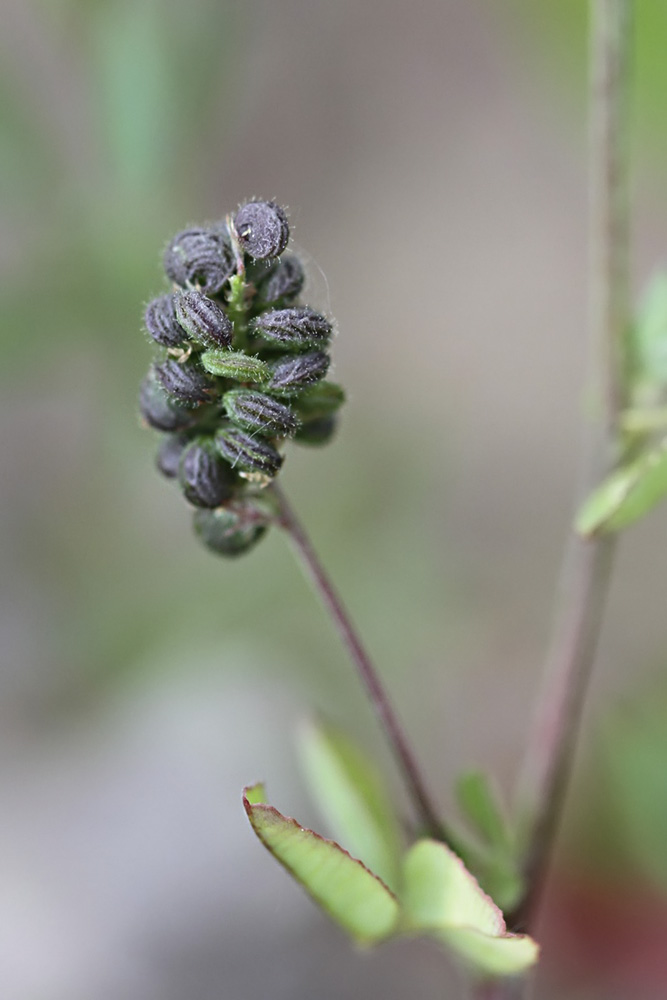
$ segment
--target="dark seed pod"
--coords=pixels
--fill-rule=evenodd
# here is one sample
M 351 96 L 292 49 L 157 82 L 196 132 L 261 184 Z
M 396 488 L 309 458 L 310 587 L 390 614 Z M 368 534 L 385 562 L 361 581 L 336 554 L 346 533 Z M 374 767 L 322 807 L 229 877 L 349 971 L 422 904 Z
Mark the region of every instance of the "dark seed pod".
M 164 268 L 169 278 L 179 285 L 198 284 L 206 294 L 217 294 L 235 271 L 236 265 L 234 254 L 226 227 L 217 225 L 211 228 L 195 227 L 179 232 L 169 244 L 164 255 Z
M 232 424 L 219 430 L 216 436 L 216 444 L 221 454 L 232 466 L 244 472 L 270 478 L 276 475 L 283 462 L 283 458 L 269 442 L 261 438 L 257 439 Z
M 191 409 L 187 409 L 168 396 L 163 387 L 156 379 L 154 370 L 151 369 L 141 385 L 139 403 L 141 413 L 146 422 L 155 429 L 166 432 L 172 432 L 182 430 L 192 426 L 196 418 Z
M 271 365 L 271 377 L 264 387 L 270 391 L 280 395 L 293 395 L 301 392 L 324 377 L 329 369 L 330 359 L 326 353 L 319 351 L 314 352 L 278 360 Z
M 221 555 L 231 557 L 238 556 L 248 551 L 260 540 L 267 530 L 267 524 L 248 521 L 242 515 L 226 508 L 214 510 L 199 510 L 194 513 L 194 531 L 206 547 Z
M 179 481 L 186 499 L 195 506 L 206 508 L 215 508 L 231 497 L 234 483 L 234 477 L 229 466 L 221 457 L 212 438 L 197 438 L 185 447 L 181 455 L 178 473 Z
M 259 285 L 259 297 L 265 303 L 270 304 L 283 300 L 290 300 L 296 298 L 303 288 L 305 281 L 305 275 L 300 260 L 294 256 L 287 256 L 282 258 L 277 265 Z
M 294 307 L 285 309 L 268 311 L 257 318 L 254 323 L 254 331 L 265 340 L 289 350 L 300 350 L 312 347 L 325 346 L 331 338 L 332 326 L 322 315 L 307 307 Z
M 176 320 L 192 339 L 208 347 L 228 347 L 232 344 L 233 326 L 227 315 L 219 305 L 201 292 L 196 290 L 191 290 L 180 293 L 174 297 L 175 312 Z
M 235 217 L 234 224 L 242 249 L 255 259 L 265 259 L 279 256 L 286 247 L 289 239 L 289 227 L 284 210 L 275 203 L 257 200 L 248 202 L 240 207 Z
M 191 439 L 187 434 L 171 434 L 165 437 L 156 455 L 156 465 L 159 471 L 167 478 L 175 478 L 178 474 L 180 459 L 184 449 Z
M 225 350 L 211 350 L 203 353 L 200 357 L 200 362 L 205 369 L 212 374 L 243 382 L 260 382 L 269 377 L 270 371 L 268 364 L 257 357 L 248 355 L 241 351 L 236 352 Z
M 330 415 L 316 418 L 306 422 L 300 427 L 295 436 L 295 440 L 302 445 L 320 446 L 327 444 L 333 437 L 337 428 L 337 416 L 331 413 Z
M 184 344 L 188 339 L 185 331 L 179 324 L 175 315 L 174 304 L 174 296 L 170 293 L 157 298 L 150 302 L 145 311 L 144 317 L 145 327 L 152 338 L 158 343 L 167 347 L 178 347 Z
M 154 366 L 155 375 L 167 394 L 183 405 L 194 407 L 204 403 L 212 401 L 216 391 L 216 385 L 196 363 L 192 361 L 180 363 L 172 359 L 167 360 Z
M 290 408 L 284 404 L 263 393 L 248 389 L 229 390 L 223 397 L 223 406 L 230 420 L 245 430 L 269 437 L 278 436 L 282 437 L 294 435 L 299 426 L 298 419 Z
M 295 404 L 297 413 L 304 423 L 317 418 L 327 416 L 338 410 L 345 400 L 345 393 L 341 386 L 335 383 L 323 380 L 301 394 Z

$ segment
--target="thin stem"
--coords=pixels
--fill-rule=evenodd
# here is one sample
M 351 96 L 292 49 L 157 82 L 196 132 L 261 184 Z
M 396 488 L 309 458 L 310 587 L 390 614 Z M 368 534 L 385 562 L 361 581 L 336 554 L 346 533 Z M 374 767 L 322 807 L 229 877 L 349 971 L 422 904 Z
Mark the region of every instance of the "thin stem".
M 625 342 L 628 323 L 628 173 L 626 157 L 625 110 L 631 0 L 591 0 L 590 155 L 590 331 L 595 360 L 593 375 L 600 400 L 598 425 L 589 428 L 589 440 L 584 451 L 582 495 L 586 495 L 617 462 L 619 418 L 625 404 L 626 388 Z M 582 716 L 584 699 L 594 660 L 611 574 L 616 539 L 610 535 L 587 540 L 572 536 L 564 566 L 561 591 L 561 606 L 548 656 L 543 692 L 526 752 L 520 791 L 521 812 L 527 819 L 525 867 L 526 895 L 510 918 L 512 926 L 523 928 L 531 926 L 541 894 L 564 802 Z
M 395 714 L 381 680 L 343 604 L 316 553 L 302 524 L 282 491 L 274 483 L 272 490 L 278 502 L 277 523 L 286 531 L 307 573 L 319 594 L 356 668 L 392 750 L 416 809 L 427 832 L 438 839 L 447 839 L 445 831 L 428 794 L 408 741 Z

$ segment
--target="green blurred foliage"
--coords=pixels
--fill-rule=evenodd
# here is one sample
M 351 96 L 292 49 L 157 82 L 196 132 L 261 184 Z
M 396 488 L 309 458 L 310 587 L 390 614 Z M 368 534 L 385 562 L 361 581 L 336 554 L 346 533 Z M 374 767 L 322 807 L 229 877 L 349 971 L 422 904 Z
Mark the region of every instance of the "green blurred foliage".
M 541 74 L 567 94 L 571 107 L 578 109 L 582 117 L 585 112 L 588 4 L 582 0 L 510 0 L 516 12 L 516 29 L 522 45 L 521 54 Z M 664 58 L 664 41 L 667 36 L 667 5 L 661 0 L 638 0 L 634 6 L 634 24 L 635 40 L 633 56 L 632 135 L 637 145 L 662 167 L 667 163 L 667 135 L 664 128 L 664 96 L 667 91 L 667 65 Z
M 584 783 L 587 810 L 577 815 L 574 825 L 578 841 L 589 868 L 611 880 L 649 884 L 663 893 L 667 892 L 667 798 L 665 794 L 667 763 L 667 693 L 663 683 L 650 686 L 610 711 L 605 718 Z

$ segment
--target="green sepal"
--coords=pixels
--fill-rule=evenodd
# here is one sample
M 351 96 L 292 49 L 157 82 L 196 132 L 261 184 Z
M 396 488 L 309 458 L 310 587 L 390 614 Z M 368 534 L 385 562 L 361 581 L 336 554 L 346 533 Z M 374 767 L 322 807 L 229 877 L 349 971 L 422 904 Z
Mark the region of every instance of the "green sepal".
M 667 495 L 667 438 L 656 447 L 650 449 L 633 462 L 614 470 L 590 496 L 584 503 L 577 516 L 575 524 L 577 531 L 586 538 L 596 534 L 614 532 L 626 527 L 646 514 Z
M 270 371 L 269 366 L 259 358 L 241 352 L 222 349 L 214 349 L 203 352 L 200 356 L 201 363 L 205 370 L 211 374 L 243 382 L 261 382 L 268 378 Z
M 336 383 L 324 380 L 302 393 L 295 402 L 295 408 L 304 421 L 309 421 L 329 416 L 339 409 L 345 400 L 345 393 L 342 387 Z
M 243 804 L 252 827 L 258 838 L 270 852 L 302 886 L 315 902 L 348 933 L 361 944 L 374 944 L 390 936 L 396 929 L 399 919 L 399 905 L 395 896 L 377 876 L 333 841 L 325 839 L 313 831 L 302 827 L 293 819 L 286 817 L 264 802 L 264 786 L 257 785 L 244 789 Z
M 529 936 L 508 934 L 501 910 L 484 892 L 460 859 L 444 844 L 431 840 L 420 840 L 407 854 L 404 864 L 404 884 L 403 903 L 409 927 L 415 932 L 428 934 L 447 946 L 473 973 L 481 978 L 522 974 L 536 962 L 540 949 Z
M 301 762 L 311 794 L 335 837 L 341 841 L 390 887 L 395 890 L 398 883 L 402 838 L 399 823 L 383 780 L 371 759 L 343 733 L 331 725 L 319 720 L 303 726 L 300 735 Z

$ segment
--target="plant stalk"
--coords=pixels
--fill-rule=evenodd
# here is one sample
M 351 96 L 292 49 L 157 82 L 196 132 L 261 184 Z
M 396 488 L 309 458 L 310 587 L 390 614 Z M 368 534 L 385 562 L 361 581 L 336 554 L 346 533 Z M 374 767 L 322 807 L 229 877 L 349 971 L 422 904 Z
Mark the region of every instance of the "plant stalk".
M 394 711 L 379 675 L 369 656 L 349 615 L 313 547 L 303 525 L 280 488 L 273 483 L 272 491 L 278 502 L 277 522 L 287 533 L 304 569 L 314 585 L 357 671 L 393 753 L 423 827 L 429 835 L 441 840 L 449 839 L 428 793 L 409 743 Z
M 629 214 L 626 112 L 632 0 L 591 0 L 589 279 L 589 327 L 593 358 L 592 381 L 599 404 L 596 423 L 588 427 L 588 440 L 583 452 L 582 500 L 618 461 L 619 423 L 627 393 L 626 341 L 629 322 L 628 285 Z M 581 723 L 584 700 L 593 665 L 611 576 L 616 540 L 613 534 L 585 539 L 571 535 L 561 581 L 560 604 L 546 666 L 543 689 L 525 754 L 519 789 L 519 815 L 524 817 L 526 893 L 508 922 L 515 929 L 532 928 L 560 820 Z

